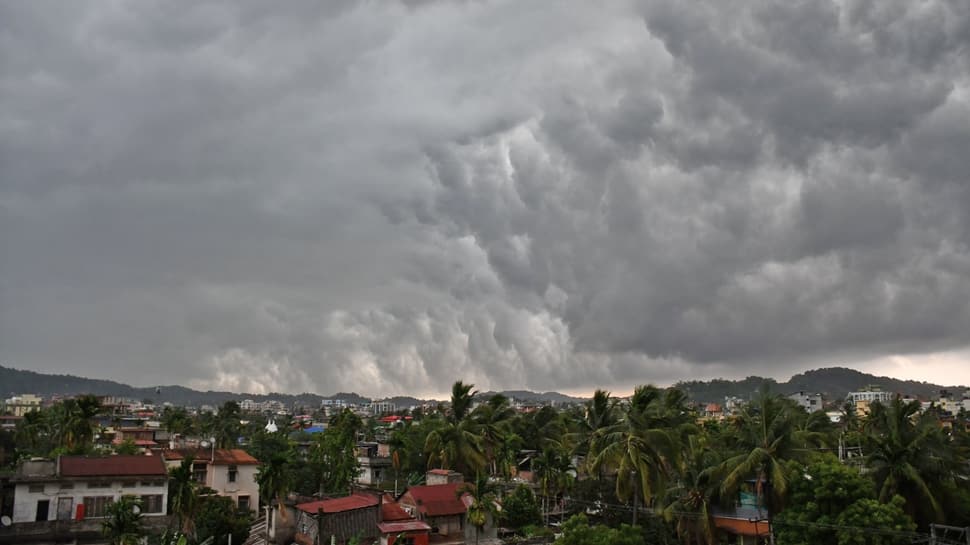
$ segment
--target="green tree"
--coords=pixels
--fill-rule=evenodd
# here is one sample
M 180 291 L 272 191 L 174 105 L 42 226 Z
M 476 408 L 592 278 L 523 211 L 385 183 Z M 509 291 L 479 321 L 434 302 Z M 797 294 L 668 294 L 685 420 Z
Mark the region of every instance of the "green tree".
M 875 491 L 871 481 L 854 468 L 843 465 L 836 458 L 825 458 L 806 467 L 795 463 L 789 471 L 790 495 L 788 506 L 775 519 L 776 537 L 778 545 L 812 545 L 822 543 L 836 543 L 839 538 L 836 527 L 841 514 L 858 501 L 875 499 Z
M 319 492 L 324 493 L 345 493 L 359 474 L 360 468 L 356 455 L 357 435 L 363 427 L 361 419 L 349 409 L 345 409 L 332 418 L 329 426 L 323 433 L 317 434 L 309 456 L 309 462 L 319 474 Z
M 480 534 L 489 519 L 493 520 L 497 517 L 498 511 L 496 488 L 484 473 L 478 473 L 473 482 L 466 483 L 459 487 L 456 492 L 460 497 L 466 494 L 472 499 L 467 509 L 467 519 L 475 528 L 475 543 L 478 544 Z
M 180 407 L 166 406 L 163 410 L 160 420 L 161 425 L 169 432 L 181 436 L 189 435 L 195 431 L 195 425 L 192 417 L 184 407 Z
M 471 406 L 474 393 L 472 389 L 474 385 L 466 385 L 459 381 L 453 385 L 451 404 L 451 408 L 446 419 L 441 426 L 431 431 L 426 438 L 425 450 L 428 455 L 428 468 L 436 465 L 441 468 L 451 469 L 459 471 L 469 478 L 485 468 L 486 461 L 476 423 L 467 416 Z
M 842 527 L 837 531 L 838 545 L 905 545 L 913 542 L 916 525 L 904 510 L 906 501 L 899 495 L 892 497 L 888 503 L 882 503 L 873 499 L 865 499 L 859 500 L 848 507 L 837 517 L 837 524 Z
M 194 479 L 193 470 L 193 456 L 186 456 L 179 465 L 169 470 L 169 510 L 176 516 L 177 527 L 181 533 L 194 536 L 195 528 L 195 516 L 199 501 L 199 483 Z
M 219 409 L 212 423 L 212 427 L 211 432 L 216 441 L 216 446 L 223 449 L 235 447 L 241 434 L 241 410 L 237 402 L 231 400 L 225 402 Z
M 695 543 L 699 545 L 712 545 L 715 541 L 716 530 L 713 518 L 713 506 L 717 503 L 720 484 L 718 470 L 721 460 L 720 453 L 708 448 L 703 436 L 697 436 L 689 438 L 687 449 L 675 483 L 667 488 L 662 515 L 667 522 L 675 522 L 676 533 L 684 543 Z
M 788 477 L 785 470 L 785 461 L 802 459 L 805 455 L 796 436 L 793 421 L 792 405 L 780 396 L 773 395 L 765 387 L 754 402 L 745 407 L 736 422 L 735 435 L 740 453 L 727 459 L 720 468 L 726 473 L 721 488 L 721 495 L 726 498 L 735 497 L 743 483 L 752 477 L 755 481 L 755 491 L 759 501 L 763 500 L 768 509 L 769 518 L 782 507 L 788 492 Z
M 122 496 L 119 500 L 111 503 L 107 509 L 107 516 L 102 523 L 102 533 L 108 540 L 111 545 L 140 545 L 145 533 L 142 525 L 140 500 L 131 496 Z
M 508 399 L 500 394 L 495 394 L 485 403 L 476 408 L 471 415 L 478 429 L 482 444 L 483 452 L 491 474 L 499 474 L 499 452 L 502 447 L 505 437 L 510 433 L 509 424 L 511 419 L 515 414 Z
M 599 471 L 605 467 L 614 469 L 616 473 L 616 496 L 623 501 L 634 498 L 633 521 L 635 525 L 639 508 L 636 501 L 641 498 L 646 505 L 650 505 L 656 491 L 661 490 L 670 468 L 679 462 L 679 432 L 671 426 L 661 392 L 653 386 L 637 386 L 626 411 L 616 424 L 604 429 L 594 441 L 596 453 L 591 467 L 593 471 Z
M 923 525 L 933 522 L 942 522 L 944 515 L 943 507 L 938 494 L 947 482 L 953 479 L 954 450 L 950 448 L 940 426 L 931 414 L 921 414 L 919 401 L 903 402 L 898 396 L 887 405 L 873 404 L 864 425 L 866 435 L 867 465 L 876 484 L 878 499 L 885 503 L 898 494 L 907 499 L 906 512 Z
M 502 508 L 501 517 L 504 524 L 511 528 L 518 530 L 526 526 L 536 525 L 541 524 L 542 519 L 538 503 L 535 495 L 529 487 L 523 484 L 519 484 L 510 495 L 506 496 L 502 501 Z
M 251 511 L 238 509 L 231 498 L 213 495 L 207 497 L 200 503 L 197 521 L 197 539 L 202 541 L 213 537 L 213 545 L 228 545 L 230 533 L 232 537 L 232 544 L 242 544 L 248 536 L 252 522 Z
M 283 450 L 272 454 L 268 459 L 262 461 L 257 471 L 256 481 L 259 486 L 260 496 L 269 505 L 276 501 L 281 516 L 286 520 L 286 510 L 282 502 L 294 485 L 291 471 L 292 455 L 289 450 Z
M 129 438 L 118 444 L 114 448 L 114 453 L 121 455 L 133 455 L 138 454 L 139 448 L 136 444 L 133 439 Z
M 555 541 L 555 545 L 645 545 L 645 540 L 639 527 L 623 524 L 616 528 L 612 528 L 600 525 L 590 526 L 586 516 L 580 514 L 572 517 L 563 524 L 563 535 Z

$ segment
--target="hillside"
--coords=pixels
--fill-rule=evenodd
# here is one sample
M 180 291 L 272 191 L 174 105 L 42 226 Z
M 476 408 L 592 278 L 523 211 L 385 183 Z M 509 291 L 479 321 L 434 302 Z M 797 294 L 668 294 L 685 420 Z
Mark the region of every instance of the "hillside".
M 948 387 L 925 382 L 907 381 L 881 376 L 877 376 L 842 367 L 835 367 L 812 370 L 795 375 L 785 382 L 778 382 L 773 379 L 753 376 L 740 380 L 684 381 L 676 385 L 686 391 L 693 400 L 704 402 L 722 402 L 727 395 L 747 399 L 759 390 L 762 384 L 767 382 L 772 391 L 785 394 L 801 391 L 816 393 L 821 393 L 826 400 L 836 400 L 844 398 L 850 391 L 857 391 L 869 386 L 877 386 L 886 391 L 926 398 L 936 397 L 941 389 L 960 389 L 952 386 Z

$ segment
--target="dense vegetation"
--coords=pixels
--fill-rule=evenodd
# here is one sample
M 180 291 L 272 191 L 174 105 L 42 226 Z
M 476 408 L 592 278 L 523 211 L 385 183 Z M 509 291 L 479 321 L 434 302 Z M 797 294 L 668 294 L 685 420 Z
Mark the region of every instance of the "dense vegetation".
M 934 523 L 970 526 L 970 439 L 966 414 L 945 418 L 935 408 L 921 413 L 919 404 L 897 399 L 861 417 L 847 407 L 842 424 L 833 424 L 824 413 L 809 414 L 792 401 L 763 389 L 738 414 L 721 421 L 700 418 L 682 390 L 640 386 L 629 399 L 617 399 L 600 390 L 587 402 L 562 409 L 546 406 L 530 411 L 515 410 L 507 398 L 496 394 L 479 403 L 472 385 L 456 382 L 449 402 L 385 429 L 346 410 L 333 415 L 325 432 L 307 435 L 281 420 L 280 432 L 263 432 L 264 419 L 241 415 L 237 404 L 227 401 L 215 414 L 191 415 L 180 409 L 167 409 L 160 419 L 173 432 L 215 437 L 222 446 L 239 443 L 262 462 L 257 476 L 264 502 L 278 505 L 289 494 L 341 494 L 349 488 L 359 469 L 354 451 L 358 440 L 385 440 L 390 446 L 393 468 L 385 487 L 398 490 L 421 481 L 429 467 L 461 471 L 467 483 L 463 490 L 473 495 L 471 523 L 478 527 L 493 516 L 522 535 L 540 535 L 560 523 L 560 544 L 603 542 L 713 544 L 725 537 L 714 523 L 715 513 L 742 505 L 761 507 L 763 517 L 771 520 L 777 544 L 837 543 L 846 545 L 907 543 Z M 91 452 L 96 433 L 90 418 L 98 409 L 95 398 L 81 397 L 32 414 L 16 429 L 18 455 Z M 214 534 L 213 526 L 242 535 L 249 520 L 206 496 L 191 478 L 191 461 L 172 471 L 170 501 L 175 528 L 194 543 Z M 855 446 L 860 456 L 841 460 L 836 455 L 840 444 Z M 513 477 L 532 474 L 532 486 L 517 485 Z

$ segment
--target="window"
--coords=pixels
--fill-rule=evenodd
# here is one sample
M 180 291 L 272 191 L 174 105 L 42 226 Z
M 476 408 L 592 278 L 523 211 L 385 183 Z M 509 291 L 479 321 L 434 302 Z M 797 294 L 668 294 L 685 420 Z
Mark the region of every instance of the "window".
M 138 483 L 137 481 L 123 481 L 122 483 L 122 487 L 126 488 L 130 488 L 137 487 Z
M 29 485 L 28 490 L 31 493 L 43 493 L 44 491 L 44 485 L 42 484 L 33 484 Z
M 246 495 L 238 496 L 238 506 L 239 510 L 244 511 L 250 511 L 250 496 Z
M 197 463 L 193 465 L 193 477 L 196 481 L 201 483 L 205 483 L 206 479 L 207 468 L 205 463 Z
M 238 470 L 236 465 L 228 465 L 228 482 L 232 483 L 236 482 L 236 479 Z
M 60 489 L 63 490 L 70 490 L 74 489 L 74 483 L 61 483 L 60 485 Z
M 159 494 L 160 495 L 143 495 L 140 497 L 142 506 L 142 513 L 160 513 L 163 511 L 162 504 L 162 500 L 163 496 Z
M 85 518 L 101 518 L 107 516 L 107 508 L 114 501 L 112 496 L 85 496 L 83 501 L 85 512 Z
M 105 488 L 110 488 L 111 483 L 107 481 L 93 481 L 88 483 L 88 489 Z

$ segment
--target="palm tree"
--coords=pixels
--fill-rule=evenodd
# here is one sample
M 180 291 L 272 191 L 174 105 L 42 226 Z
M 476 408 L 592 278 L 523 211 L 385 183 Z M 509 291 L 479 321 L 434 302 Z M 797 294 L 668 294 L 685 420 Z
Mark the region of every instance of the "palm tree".
M 41 446 L 49 442 L 51 432 L 49 416 L 47 410 L 37 410 L 25 413 L 23 418 L 17 425 L 15 436 L 18 445 L 25 445 L 35 454 L 42 455 L 46 455 L 48 448 Z
M 596 437 L 605 429 L 615 424 L 616 418 L 616 400 L 612 398 L 609 392 L 599 389 L 594 392 L 592 399 L 586 402 L 582 418 L 575 422 L 576 430 L 570 438 L 574 445 L 574 454 L 583 457 L 587 463 L 591 463 L 591 456 L 595 453 L 594 442 Z
M 735 424 L 736 445 L 740 452 L 723 462 L 720 467 L 725 475 L 721 488 L 721 495 L 726 498 L 735 497 L 743 483 L 750 478 L 755 478 L 755 491 L 759 502 L 764 499 L 768 514 L 768 518 L 782 506 L 788 490 L 788 481 L 784 465 L 787 460 L 804 458 L 805 451 L 799 449 L 800 444 L 796 436 L 791 407 L 781 396 L 771 395 L 765 387 L 754 402 L 746 406 Z
M 638 508 L 637 503 L 640 498 L 648 505 L 652 502 L 654 493 L 661 488 L 669 469 L 677 464 L 679 457 L 677 430 L 670 426 L 660 391 L 653 386 L 637 386 L 625 414 L 614 424 L 602 430 L 594 439 L 595 454 L 591 467 L 595 472 L 607 467 L 616 470 L 616 496 L 623 501 L 634 500 L 633 521 L 636 525 Z
M 474 384 L 465 384 L 461 381 L 458 381 L 453 384 L 451 400 L 451 410 L 449 414 L 449 419 L 453 422 L 457 423 L 464 419 L 469 414 L 475 396 L 478 392 L 473 390 Z
M 107 517 L 102 523 L 102 532 L 111 545 L 140 545 L 144 534 L 141 520 L 140 501 L 132 496 L 122 496 L 119 500 L 110 504 L 107 509 Z
M 472 389 L 474 385 L 466 385 L 460 381 L 453 384 L 451 403 L 451 410 L 442 426 L 430 432 L 426 438 L 425 450 L 428 454 L 428 467 L 436 464 L 441 468 L 453 469 L 461 472 L 467 476 L 473 475 L 485 467 L 486 459 L 482 447 L 478 427 L 472 419 L 467 418 L 475 393 Z
M 568 452 L 560 446 L 548 445 L 533 461 L 533 468 L 538 479 L 542 495 L 542 513 L 548 524 L 548 517 L 550 493 L 553 503 L 558 503 L 559 498 L 572 486 L 574 479 L 574 471 Z
M 498 473 L 497 455 L 505 438 L 509 433 L 509 421 L 515 414 L 508 399 L 500 394 L 496 394 L 485 403 L 474 410 L 471 416 L 478 428 L 486 461 L 489 466 L 490 474 L 494 475 Z
M 490 517 L 494 520 L 498 513 L 496 488 L 484 473 L 478 472 L 473 482 L 466 483 L 458 487 L 456 494 L 460 497 L 466 494 L 470 497 L 471 501 L 467 509 L 468 521 L 476 528 L 475 541 L 476 545 L 479 540 L 479 535 Z
M 282 518 L 286 520 L 286 511 L 283 504 L 283 499 L 289 492 L 293 485 L 289 469 L 291 461 L 287 453 L 275 453 L 269 460 L 261 464 L 258 470 L 257 479 L 261 496 L 270 505 L 275 498 Z
M 176 515 L 179 531 L 187 535 L 194 535 L 195 530 L 194 515 L 199 503 L 199 485 L 193 476 L 193 456 L 186 456 L 179 465 L 170 470 L 169 489 L 169 503 L 172 513 Z
M 940 427 L 929 414 L 920 415 L 920 405 L 919 401 L 903 402 L 898 396 L 887 406 L 874 403 L 864 425 L 868 452 L 867 463 L 875 482 L 880 501 L 886 502 L 896 494 L 906 498 L 906 511 L 915 519 L 923 524 L 942 521 L 943 508 L 936 492 L 942 490 L 943 480 L 952 479 L 954 450 L 950 448 Z
M 101 408 L 99 400 L 94 395 L 83 395 L 73 399 L 67 399 L 54 407 L 52 415 L 55 440 L 59 446 L 73 452 L 82 451 L 93 443 L 95 428 L 91 418 L 97 415 Z
M 686 453 L 675 485 L 668 488 L 663 515 L 668 522 L 675 521 L 675 527 L 678 534 L 685 543 L 695 543 L 699 545 L 713 545 L 715 541 L 715 527 L 712 512 L 712 508 L 717 498 L 719 490 L 719 478 L 717 471 L 720 460 L 717 451 L 710 449 L 701 436 L 694 436 L 689 439 Z

